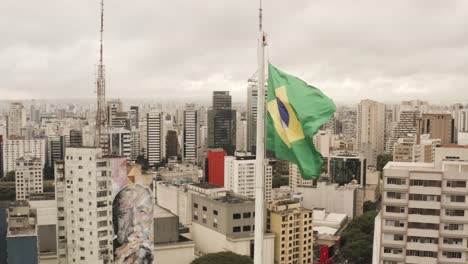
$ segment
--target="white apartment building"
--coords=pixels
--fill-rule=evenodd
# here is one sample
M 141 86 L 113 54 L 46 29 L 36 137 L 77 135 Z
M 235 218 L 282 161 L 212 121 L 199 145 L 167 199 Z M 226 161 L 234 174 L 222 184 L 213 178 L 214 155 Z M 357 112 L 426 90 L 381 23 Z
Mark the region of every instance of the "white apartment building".
M 364 193 L 364 189 L 359 185 L 355 183 L 340 186 L 335 183 L 330 183 L 323 181 L 318 181 L 316 187 L 306 186 L 300 186 L 294 189 L 295 193 L 292 198 L 301 200 L 301 206 L 312 210 L 316 208 L 322 208 L 329 212 L 346 214 L 349 219 L 359 216 L 363 213 Z
M 56 162 L 56 195 L 58 210 L 58 257 L 61 261 L 67 259 L 62 263 L 112 263 L 113 257 L 113 248 L 112 244 L 113 238 L 112 213 L 111 170 L 109 158 L 103 158 L 101 149 L 92 147 L 71 147 L 66 149 L 63 170 L 61 164 Z
M 312 186 L 313 184 L 313 180 L 304 180 L 302 176 L 298 166 L 295 164 L 291 162 L 289 162 L 289 187 L 293 190 L 300 186 Z
M 136 160 L 139 155 L 141 155 L 142 152 L 141 147 L 140 134 L 141 136 L 140 129 L 136 128 L 132 128 L 131 133 L 131 152 L 130 159 L 132 160 Z
M 153 112 L 148 113 L 146 119 L 147 123 L 146 124 L 147 136 L 146 143 L 146 157 L 151 167 L 156 163 L 160 163 L 163 158 L 163 114 L 159 112 L 151 111 Z
M 3 171 L 4 175 L 9 172 L 16 170 L 16 160 L 28 156 L 36 158 L 40 160 L 43 167 L 46 161 L 46 138 L 36 138 L 34 139 L 8 139 L 3 142 Z
M 251 198 L 255 198 L 255 173 L 256 161 L 255 156 L 253 156 L 249 153 L 243 153 L 237 152 L 235 156 L 226 156 L 224 162 L 225 162 L 224 169 L 224 180 L 225 188 L 232 191 L 237 194 Z M 265 169 L 265 201 L 271 201 L 272 185 L 272 166 L 266 164 Z
M 43 193 L 43 164 L 40 159 L 28 157 L 24 157 L 26 158 L 21 158 L 16 161 L 15 179 L 16 195 L 16 201 L 29 200 L 30 194 L 35 193 Z
M 380 222 L 375 227 L 375 234 L 374 263 L 396 264 L 401 263 L 467 263 L 468 221 L 468 189 L 467 185 L 468 177 L 468 148 L 460 146 L 436 148 L 436 154 L 435 163 L 421 163 L 389 162 L 384 169 L 382 210 L 378 218 Z
M 371 144 L 378 154 L 382 154 L 384 150 L 385 141 L 383 136 L 385 133 L 385 105 L 381 103 L 375 101 L 369 100 L 363 100 L 358 104 L 357 111 L 357 127 L 356 132 L 357 146 L 359 150 L 364 144 Z
M 125 157 L 129 159 L 131 158 L 132 151 L 131 138 L 131 133 L 129 130 L 122 128 L 110 128 L 102 132 L 101 139 L 100 145 L 103 150 L 103 155 L 108 156 L 116 156 Z
M 7 137 L 14 136 L 21 136 L 21 130 L 26 124 L 26 112 L 24 107 L 22 103 L 18 102 L 13 102 L 15 103 L 11 103 L 10 108 L 8 113 L 7 124 Z
M 198 148 L 198 112 L 194 104 L 188 104 L 184 110 L 183 123 L 184 130 L 183 133 L 183 157 L 184 161 L 191 162 L 196 164 L 198 160 L 197 156 Z

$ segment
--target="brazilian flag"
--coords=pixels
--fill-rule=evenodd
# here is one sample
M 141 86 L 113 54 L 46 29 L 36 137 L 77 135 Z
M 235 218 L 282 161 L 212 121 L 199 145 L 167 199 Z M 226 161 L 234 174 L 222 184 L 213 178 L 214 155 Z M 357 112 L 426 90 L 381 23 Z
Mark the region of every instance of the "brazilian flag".
M 313 137 L 319 128 L 331 118 L 336 110 L 336 106 L 330 98 L 325 95 L 318 89 L 309 85 L 298 78 L 287 74 L 277 69 L 273 65 L 269 64 L 268 72 L 267 127 L 267 139 L 266 148 L 271 151 L 274 151 L 278 158 L 289 161 L 298 165 L 303 178 L 307 180 L 319 178 L 323 164 L 323 159 L 319 151 L 316 150 L 313 144 Z

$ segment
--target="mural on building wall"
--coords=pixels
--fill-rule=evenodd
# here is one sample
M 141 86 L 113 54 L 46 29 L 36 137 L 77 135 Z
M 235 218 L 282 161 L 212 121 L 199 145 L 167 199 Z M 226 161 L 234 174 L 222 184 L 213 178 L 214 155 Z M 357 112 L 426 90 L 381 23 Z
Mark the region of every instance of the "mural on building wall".
M 153 263 L 153 246 L 154 242 L 153 221 L 153 201 L 152 194 L 149 188 L 151 186 L 144 181 L 135 180 L 141 177 L 141 172 L 138 168 L 127 168 L 126 160 L 124 163 L 117 159 L 112 163 L 113 193 L 114 197 L 113 204 L 114 252 L 114 263 L 118 264 L 143 263 Z M 140 175 L 138 175 L 138 171 L 140 171 Z

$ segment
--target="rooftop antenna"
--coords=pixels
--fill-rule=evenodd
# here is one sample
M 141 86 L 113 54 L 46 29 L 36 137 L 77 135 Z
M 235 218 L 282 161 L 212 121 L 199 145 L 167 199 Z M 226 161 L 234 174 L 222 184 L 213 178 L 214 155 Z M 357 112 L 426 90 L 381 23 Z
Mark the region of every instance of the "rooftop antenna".
M 101 135 L 102 131 L 107 125 L 106 111 L 105 102 L 106 102 L 105 95 L 105 67 L 103 61 L 103 43 L 104 21 L 104 0 L 101 0 L 101 16 L 100 39 L 100 54 L 98 66 L 97 71 L 96 88 L 97 96 L 96 122 L 96 131 L 95 146 L 98 147 L 100 146 Z

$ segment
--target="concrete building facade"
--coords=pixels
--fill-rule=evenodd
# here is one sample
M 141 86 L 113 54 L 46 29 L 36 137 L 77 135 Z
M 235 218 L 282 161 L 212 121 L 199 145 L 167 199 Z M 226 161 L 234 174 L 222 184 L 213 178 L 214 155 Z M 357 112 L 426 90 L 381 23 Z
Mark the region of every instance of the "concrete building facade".
M 16 161 L 15 179 L 16 195 L 16 201 L 28 201 L 31 194 L 43 192 L 43 165 L 40 159 L 28 157 L 24 157 L 26 158 L 21 158 Z

